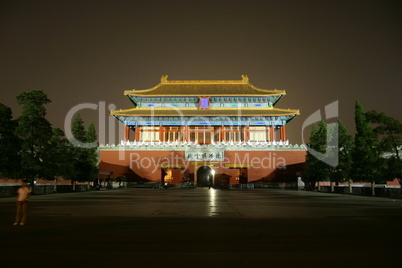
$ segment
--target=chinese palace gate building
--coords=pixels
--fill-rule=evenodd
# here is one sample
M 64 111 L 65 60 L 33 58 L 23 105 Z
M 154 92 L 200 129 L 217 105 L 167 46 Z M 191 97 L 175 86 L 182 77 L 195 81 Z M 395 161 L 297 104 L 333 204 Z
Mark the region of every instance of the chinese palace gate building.
M 133 104 L 133 108 L 129 109 L 112 111 L 111 115 L 125 125 L 124 138 L 119 145 L 100 146 L 100 170 L 111 172 L 113 178 L 124 176 L 130 181 L 167 183 L 171 185 L 186 185 L 227 187 L 261 182 L 275 184 L 279 183 L 296 186 L 298 173 L 301 169 L 305 160 L 306 150 L 305 146 L 291 145 L 287 139 L 286 125 L 299 114 L 299 110 L 275 108 L 278 101 L 286 94 L 284 90 L 269 90 L 257 88 L 250 83 L 247 76 L 242 75 L 242 80 L 193 81 L 175 80 L 168 80 L 168 76 L 162 76 L 160 83 L 153 88 L 141 90 L 126 90 L 124 93 Z

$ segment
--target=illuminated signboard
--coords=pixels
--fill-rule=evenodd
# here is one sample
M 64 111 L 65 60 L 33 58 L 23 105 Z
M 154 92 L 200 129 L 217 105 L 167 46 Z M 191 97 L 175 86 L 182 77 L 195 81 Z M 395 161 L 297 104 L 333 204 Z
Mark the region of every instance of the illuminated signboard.
M 200 98 L 200 108 L 209 108 L 209 98 Z
M 191 149 L 185 151 L 185 161 L 223 161 L 224 159 L 224 150 L 214 149 L 205 150 L 199 149 L 191 150 Z

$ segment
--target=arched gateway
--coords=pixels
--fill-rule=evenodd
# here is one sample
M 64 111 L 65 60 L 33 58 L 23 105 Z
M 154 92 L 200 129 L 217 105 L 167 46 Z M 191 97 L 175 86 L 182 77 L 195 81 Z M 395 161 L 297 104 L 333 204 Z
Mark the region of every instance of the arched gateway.
M 204 187 L 208 186 L 208 187 L 213 185 L 214 184 L 213 179 L 213 171 L 211 167 L 207 166 L 202 166 L 198 168 L 197 173 L 197 186 Z

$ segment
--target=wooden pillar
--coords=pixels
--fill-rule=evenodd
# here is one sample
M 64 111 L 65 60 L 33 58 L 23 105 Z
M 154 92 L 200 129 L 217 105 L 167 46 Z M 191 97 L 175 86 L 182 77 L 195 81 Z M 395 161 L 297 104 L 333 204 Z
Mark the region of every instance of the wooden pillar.
M 187 124 L 185 127 L 184 125 L 184 140 L 188 142 L 189 142 L 189 128 Z
M 224 126 L 222 126 L 224 125 L 220 126 L 220 142 L 224 141 L 225 139 Z
M 270 142 L 276 141 L 275 140 L 275 128 L 273 124 L 272 126 L 271 124 L 269 133 L 270 135 Z
M 282 141 L 286 141 L 286 132 L 285 125 L 283 125 L 281 129 L 282 129 Z
M 286 141 L 286 126 L 284 125 L 283 124 L 280 128 L 280 133 L 281 141 Z
M 163 126 L 159 126 L 159 141 L 163 141 L 164 139 L 164 131 Z
M 244 139 L 247 143 L 250 139 L 250 126 L 246 126 L 245 129 Z
M 164 135 L 162 134 L 164 134 L 163 131 L 163 127 L 161 126 L 159 126 L 159 141 L 162 141 Z
M 124 134 L 124 141 L 129 141 L 130 137 L 130 129 L 128 125 L 125 125 Z
M 140 141 L 140 128 L 141 127 L 137 126 L 135 128 L 135 134 L 134 132 L 135 140 L 136 141 Z
M 281 141 L 285 141 L 286 139 L 285 126 L 281 126 L 279 129 L 280 135 L 280 139 Z

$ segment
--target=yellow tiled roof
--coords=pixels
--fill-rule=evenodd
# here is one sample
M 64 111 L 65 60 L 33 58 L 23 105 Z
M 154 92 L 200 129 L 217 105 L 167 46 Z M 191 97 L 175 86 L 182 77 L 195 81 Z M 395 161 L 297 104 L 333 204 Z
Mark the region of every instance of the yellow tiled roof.
M 117 110 L 111 111 L 111 115 L 122 116 L 189 116 L 279 116 L 296 115 L 300 115 L 299 110 L 287 109 L 282 109 L 270 107 L 268 108 L 215 108 L 209 109 L 187 108 L 140 108 L 136 108 L 123 110 Z
M 276 90 L 278 89 L 271 90 L 261 89 L 256 87 L 249 83 L 248 77 L 242 74 L 242 80 L 167 80 L 168 76 L 166 75 L 161 77 L 161 83 L 154 87 L 149 89 L 139 90 L 127 90 L 123 93 L 126 95 L 141 96 L 267 96 L 284 95 L 286 94 L 285 90 Z

